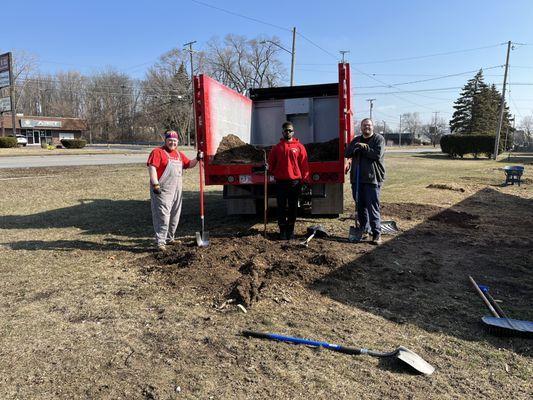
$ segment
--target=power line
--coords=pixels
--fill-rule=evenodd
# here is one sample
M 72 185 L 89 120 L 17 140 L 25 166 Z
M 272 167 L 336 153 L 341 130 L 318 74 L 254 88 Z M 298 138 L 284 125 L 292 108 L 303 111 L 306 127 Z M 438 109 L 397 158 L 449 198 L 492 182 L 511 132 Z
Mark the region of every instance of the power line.
M 480 69 L 487 70 L 504 67 L 504 65 L 496 65 L 498 66 L 487 67 L 483 68 L 483 67 L 459 73 L 450 74 L 439 76 L 432 78 L 418 80 L 406 82 L 397 83 L 385 86 L 386 85 L 363 86 L 358 87 L 354 86 L 353 88 L 360 88 L 358 89 L 367 88 L 394 87 L 396 86 L 413 84 L 426 82 L 431 81 L 453 77 L 464 75 L 469 73 L 473 73 L 479 71 Z
M 189 0 L 194 3 L 210 8 L 229 14 L 235 16 L 249 20 L 255 22 L 269 26 L 286 31 L 292 32 L 292 30 L 288 28 L 284 27 L 262 20 L 252 17 L 247 16 L 243 14 L 238 13 L 219 7 L 201 1 L 195 0 Z
M 429 54 L 425 55 L 408 57 L 376 61 L 372 61 L 355 63 L 353 64 L 359 65 L 380 64 L 385 63 L 405 61 L 421 59 L 426 58 L 448 55 L 463 53 L 476 51 L 485 49 L 498 47 L 504 44 L 494 44 L 496 45 L 491 45 L 474 48 L 458 50 L 438 53 Z

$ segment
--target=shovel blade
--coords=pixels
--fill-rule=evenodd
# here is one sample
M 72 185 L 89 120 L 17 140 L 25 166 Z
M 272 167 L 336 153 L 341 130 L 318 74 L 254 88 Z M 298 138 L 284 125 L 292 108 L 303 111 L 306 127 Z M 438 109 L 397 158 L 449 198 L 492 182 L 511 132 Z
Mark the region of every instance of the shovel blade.
M 381 222 L 381 226 L 382 234 L 387 235 L 393 235 L 399 232 L 399 229 L 396 223 L 397 222 L 390 220 L 392 221 L 383 221 Z
M 198 247 L 207 247 L 209 244 L 209 232 L 204 231 L 202 232 L 196 232 L 196 242 Z
M 360 242 L 362 238 L 363 233 L 362 229 L 352 226 L 351 226 L 349 230 L 349 235 L 348 239 L 350 243 Z
M 396 358 L 400 360 L 406 364 L 420 373 L 427 375 L 431 375 L 435 370 L 433 366 L 428 363 L 421 357 L 407 348 L 400 346 L 397 350 Z

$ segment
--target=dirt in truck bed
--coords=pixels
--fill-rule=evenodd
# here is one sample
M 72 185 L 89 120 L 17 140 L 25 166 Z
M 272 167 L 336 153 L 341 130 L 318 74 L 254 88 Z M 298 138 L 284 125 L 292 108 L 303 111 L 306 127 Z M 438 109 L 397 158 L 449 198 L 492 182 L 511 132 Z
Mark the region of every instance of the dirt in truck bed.
M 211 164 L 219 165 L 232 164 L 259 164 L 263 162 L 264 156 L 263 150 L 267 150 L 267 156 L 273 146 L 260 147 L 247 144 L 235 135 L 231 134 L 224 137 L 220 143 L 216 153 Z M 309 162 L 332 161 L 338 160 L 339 154 L 338 149 L 339 145 L 339 141 L 337 138 L 326 142 L 314 143 L 309 143 L 304 145 L 307 151 Z

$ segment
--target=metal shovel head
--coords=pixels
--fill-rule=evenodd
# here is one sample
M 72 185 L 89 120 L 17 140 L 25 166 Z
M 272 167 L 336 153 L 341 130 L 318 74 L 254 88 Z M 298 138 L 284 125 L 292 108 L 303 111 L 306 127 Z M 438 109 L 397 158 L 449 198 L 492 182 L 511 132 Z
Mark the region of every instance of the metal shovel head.
M 322 225 L 316 225 L 307 228 L 307 234 L 310 235 L 314 234 L 315 237 L 325 237 L 329 236 L 329 234 Z
M 350 225 L 348 241 L 353 243 L 356 242 L 360 242 L 362 238 L 363 232 L 364 231 L 360 228 L 353 226 L 351 226 Z
M 202 232 L 196 232 L 196 242 L 198 247 L 205 247 L 209 245 L 209 232 L 204 231 Z
M 381 225 L 382 234 L 388 235 L 392 235 L 397 233 L 400 231 L 399 230 L 395 221 L 383 221 L 382 220 Z
M 396 349 L 396 358 L 400 360 L 412 368 L 421 373 L 427 375 L 431 375 L 435 370 L 433 366 L 428 363 L 421 357 L 407 348 L 401 346 Z

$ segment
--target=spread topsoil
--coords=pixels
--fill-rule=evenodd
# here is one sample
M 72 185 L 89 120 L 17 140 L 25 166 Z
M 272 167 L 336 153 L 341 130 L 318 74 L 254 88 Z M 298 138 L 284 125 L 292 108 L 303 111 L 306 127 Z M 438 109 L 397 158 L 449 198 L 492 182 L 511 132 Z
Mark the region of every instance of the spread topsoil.
M 264 151 L 267 151 L 267 156 L 273 146 L 254 146 L 246 143 L 235 135 L 231 134 L 224 137 L 220 143 L 216 153 L 211 163 L 215 165 L 236 164 L 259 164 L 263 162 L 264 158 Z M 326 142 L 314 143 L 309 143 L 304 145 L 307 151 L 309 162 L 332 161 L 338 160 L 339 156 L 339 139 L 337 138 Z

